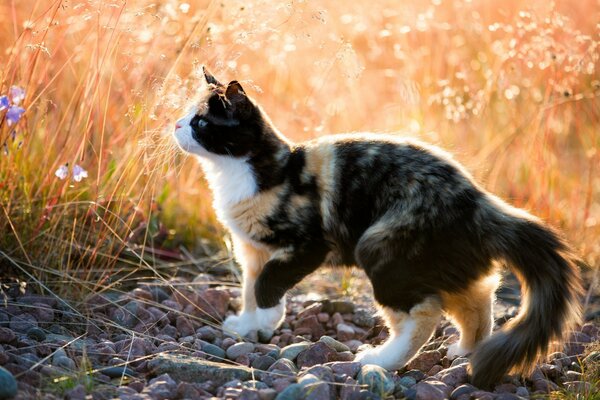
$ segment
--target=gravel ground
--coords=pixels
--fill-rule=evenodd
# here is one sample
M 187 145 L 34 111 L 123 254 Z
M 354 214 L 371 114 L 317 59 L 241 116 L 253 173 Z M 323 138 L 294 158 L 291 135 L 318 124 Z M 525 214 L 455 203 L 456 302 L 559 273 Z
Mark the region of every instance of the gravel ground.
M 429 399 L 514 399 L 546 396 L 550 391 L 565 390 L 590 395 L 596 388 L 581 374 L 600 365 L 600 324 L 587 321 L 571 338 L 561 351 L 552 354 L 526 377 L 507 377 L 488 392 L 469 385 L 466 358 L 451 359 L 446 356 L 447 345 L 457 340 L 457 330 L 445 320 L 438 327 L 433 338 L 406 368 L 392 373 L 373 366 L 362 367 L 353 361 L 357 349 L 367 344 L 374 345 L 386 340 L 387 332 L 369 305 L 368 289 L 354 291 L 359 294 L 346 299 L 329 301 L 300 289 L 290 295 L 287 307 L 288 315 L 282 327 L 273 333 L 259 331 L 243 339 L 225 336 L 219 328 L 220 322 L 239 307 L 239 289 L 229 286 L 208 285 L 203 275 L 192 284 L 180 280 L 161 284 L 147 284 L 125 293 L 108 292 L 92 296 L 82 304 L 72 306 L 53 297 L 23 293 L 15 287 L 6 289 L 0 311 L 0 398 L 33 399 L 111 399 L 194 399 L 215 397 L 233 399 L 367 399 L 390 398 Z M 515 290 L 502 289 L 496 311 L 497 324 L 501 325 L 518 311 L 512 299 Z

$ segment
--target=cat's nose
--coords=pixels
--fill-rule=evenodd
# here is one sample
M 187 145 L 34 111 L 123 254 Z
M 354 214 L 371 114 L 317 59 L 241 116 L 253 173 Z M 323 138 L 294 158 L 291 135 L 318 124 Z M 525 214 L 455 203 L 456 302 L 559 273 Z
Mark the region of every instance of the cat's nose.
M 177 129 L 179 129 L 183 126 L 179 123 L 176 123 L 175 128 Z

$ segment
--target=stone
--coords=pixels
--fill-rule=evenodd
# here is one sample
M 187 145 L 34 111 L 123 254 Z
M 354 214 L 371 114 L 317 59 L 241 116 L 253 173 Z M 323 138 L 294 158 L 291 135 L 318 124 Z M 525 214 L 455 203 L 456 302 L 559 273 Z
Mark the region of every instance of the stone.
M 440 362 L 442 357 L 441 353 L 437 350 L 423 351 L 407 363 L 407 369 L 415 369 L 426 372 L 430 371 L 432 367 Z
M 201 383 L 209 380 L 219 386 L 233 379 L 248 380 L 251 376 L 250 372 L 247 368 L 232 366 L 227 366 L 221 363 L 216 363 L 194 357 L 184 355 L 168 354 L 159 354 L 153 359 L 149 361 L 148 366 L 155 374 L 162 374 L 167 373 L 174 379 L 178 381 L 183 381 Z
M 330 361 L 336 361 L 336 351 L 323 342 L 317 342 L 309 347 L 298 354 L 297 359 L 297 363 L 300 368 L 304 367 L 308 367 L 319 364 L 323 364 Z
M 290 360 L 286 358 L 281 358 L 269 367 L 268 372 L 278 372 L 278 374 L 284 374 L 288 375 L 295 376 L 298 370 L 294 363 Z
M 352 319 L 352 322 L 356 325 L 360 327 L 368 328 L 372 328 L 375 326 L 375 322 L 374 313 L 368 310 L 363 309 L 359 309 L 354 312 Z
M 16 341 L 16 336 L 15 332 L 11 329 L 3 327 L 0 327 L 0 344 L 7 344 L 12 343 L 15 339 Z
M 342 314 L 349 313 L 353 313 L 355 307 L 353 302 L 340 300 L 334 300 L 329 302 L 329 306 L 327 307 L 332 311 L 328 311 L 326 312 L 333 313 L 337 313 L 335 312 Z M 324 306 L 323 311 L 327 311 L 324 309 L 326 308 L 324 303 Z
M 538 379 L 533 382 L 533 387 L 535 391 L 541 391 L 539 392 L 549 393 L 553 391 L 558 390 L 559 388 L 555 383 L 546 379 Z
M 316 316 L 317 315 L 321 312 L 323 308 L 323 304 L 319 302 L 315 302 L 304 309 L 297 314 L 296 319 L 299 320 L 305 317 L 312 315 Z
M 338 352 L 350 351 L 350 348 L 346 345 L 333 338 L 325 335 L 320 337 L 319 341 L 323 342 Z
M 462 396 L 468 395 L 473 392 L 477 390 L 477 388 L 472 385 L 468 384 L 464 384 L 459 386 L 451 392 L 450 399 L 455 400 L 461 397 Z
M 179 334 L 182 337 L 193 335 L 195 332 L 193 327 L 190 321 L 186 316 L 181 315 L 176 318 L 176 327 Z
M 222 360 L 225 359 L 226 355 L 226 351 L 221 348 L 220 347 L 207 342 L 206 342 L 201 341 L 201 351 L 207 354 L 215 357 Z
M 564 386 L 567 390 L 582 394 L 592 394 L 592 390 L 593 388 L 590 382 L 582 381 L 570 381 L 564 383 Z
M 448 385 L 452 387 L 456 387 L 462 384 L 467 382 L 468 378 L 468 372 L 465 365 L 461 365 L 452 367 L 442 371 L 440 374 L 441 376 L 439 380 Z
M 450 366 L 453 367 L 460 365 L 466 364 L 470 363 L 469 362 L 468 358 L 464 357 L 456 357 L 452 362 Z
M 46 339 L 46 335 L 44 331 L 42 329 L 35 327 L 33 327 L 27 331 L 27 336 L 30 338 L 39 342 L 43 341 Z
M 494 398 L 496 400 L 521 400 L 521 398 L 517 395 L 513 393 L 505 392 L 497 394 Z
M 104 368 L 100 370 L 101 373 L 110 377 L 111 378 L 120 378 L 123 376 L 134 376 L 136 375 L 135 371 L 134 371 L 126 366 L 111 366 L 113 367 Z
M 476 390 L 470 394 L 472 399 L 483 400 L 494 400 L 496 396 L 492 393 L 482 390 Z
M 336 327 L 337 336 L 338 340 L 342 341 L 346 341 L 354 339 L 355 335 L 355 331 L 353 327 L 347 324 L 343 323 L 339 323 Z
M 305 400 L 329 400 L 332 393 L 329 391 L 332 390 L 330 385 L 324 382 L 315 382 L 305 386 L 303 391 Z
M 310 334 L 312 338 L 316 339 L 322 336 L 325 332 L 324 328 L 318 321 L 316 315 L 308 315 L 297 321 L 294 331 L 294 335 L 303 335 Z
M 272 365 L 276 362 L 276 359 L 268 355 L 263 355 L 258 357 L 251 363 L 252 367 L 257 369 L 266 371 Z
M 266 388 L 268 389 L 259 389 L 258 392 L 260 400 L 274 400 L 278 394 L 276 390 L 271 388 Z
M 523 398 L 529 398 L 529 392 L 527 388 L 523 386 L 520 386 L 519 388 L 518 386 L 515 394 Z
M 289 345 L 281 349 L 279 357 L 280 358 L 290 359 L 288 360 L 294 361 L 301 352 L 309 348 L 310 344 L 309 342 L 304 342 L 302 343 L 297 343 Z
M 260 400 L 260 395 L 257 389 L 243 388 L 238 398 L 238 400 Z
M 343 383 L 345 384 L 340 387 L 340 393 L 339 398 L 342 400 L 346 400 L 350 399 L 356 394 L 360 391 L 360 387 L 359 387 L 357 382 L 352 378 L 348 376 Z
M 503 383 L 496 386 L 494 391 L 497 393 L 515 393 L 517 388 L 517 386 L 511 383 Z
M 81 384 L 80 384 L 65 392 L 65 399 L 68 400 L 85 400 L 86 396 L 86 392 L 85 387 Z
M 257 332 L 258 341 L 262 343 L 268 343 L 271 339 L 275 333 L 271 330 L 265 329 L 259 329 Z
M 227 291 L 213 288 L 209 288 L 199 294 L 197 304 L 198 309 L 194 309 L 194 313 L 196 314 L 200 312 L 199 316 L 207 315 L 217 319 L 218 320 L 222 320 L 226 315 L 229 305 L 231 297 Z
M 415 370 L 410 370 L 404 373 L 402 376 L 410 376 L 412 377 L 418 382 L 426 378 L 427 376 L 425 373 L 419 370 L 413 369 Z
M 173 380 L 169 374 L 163 373 L 155 378 L 151 379 L 146 387 L 144 388 L 142 393 L 146 393 L 156 400 L 163 400 L 172 399 L 173 395 L 176 391 L 177 387 L 177 383 Z
M 20 314 L 12 317 L 9 324 L 10 329 L 14 330 L 14 331 L 23 333 L 27 332 L 30 328 L 38 327 L 38 323 L 35 317 L 28 313 L 23 313 L 25 314 Z
M 300 400 L 304 398 L 304 393 L 303 386 L 299 384 L 291 384 L 279 393 L 275 398 L 275 400 Z
M 332 362 L 324 365 L 330 367 L 334 374 L 345 375 L 353 378 L 357 375 L 361 368 L 360 362 Z
M 417 384 L 416 379 L 410 376 L 404 376 L 399 378 L 397 383 L 402 386 L 405 387 L 409 388 Z
M 12 373 L 3 367 L 0 367 L 0 399 L 8 399 L 16 396 L 18 389 L 16 380 Z
M 205 341 L 212 342 L 217 338 L 218 334 L 217 330 L 214 328 L 210 326 L 202 326 L 196 330 L 196 335 L 201 339 Z
M 74 361 L 70 358 L 65 356 L 60 356 L 62 357 L 53 358 L 53 364 L 55 367 L 59 367 L 69 371 L 73 371 L 76 369 L 76 365 Z
M 357 380 L 360 385 L 367 385 L 369 391 L 374 393 L 383 398 L 393 393 L 395 389 L 395 383 L 390 373 L 384 369 L 376 365 L 363 365 L 358 374 Z
M 319 365 L 315 366 L 311 367 L 304 371 L 302 376 L 307 375 L 312 375 L 318 379 L 330 383 L 335 383 L 335 378 L 334 374 L 332 370 L 329 366 Z
M 231 346 L 226 350 L 226 354 L 227 358 L 231 360 L 235 360 L 242 355 L 246 355 L 254 351 L 255 347 L 254 343 L 245 342 L 241 342 L 235 344 Z

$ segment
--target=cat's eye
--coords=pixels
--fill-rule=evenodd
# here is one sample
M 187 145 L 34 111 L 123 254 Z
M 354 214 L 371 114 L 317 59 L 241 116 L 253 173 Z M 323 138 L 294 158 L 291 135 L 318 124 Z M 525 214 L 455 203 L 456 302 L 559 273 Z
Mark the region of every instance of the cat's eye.
M 203 128 L 207 126 L 208 125 L 208 121 L 202 118 L 199 118 L 196 123 L 197 127 L 199 128 Z

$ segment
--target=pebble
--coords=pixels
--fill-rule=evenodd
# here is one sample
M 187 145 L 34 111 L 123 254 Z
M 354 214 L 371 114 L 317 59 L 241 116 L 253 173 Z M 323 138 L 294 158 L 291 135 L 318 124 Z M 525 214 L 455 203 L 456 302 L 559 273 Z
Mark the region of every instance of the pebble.
M 125 375 L 128 376 L 135 376 L 135 372 L 131 369 L 126 366 L 114 366 L 112 367 L 104 368 L 100 370 L 101 373 L 110 377 L 111 378 L 120 378 Z
M 467 395 L 477 390 L 477 388 L 472 385 L 468 384 L 464 384 L 459 386 L 451 392 L 450 398 L 453 400 L 457 399 L 461 396 Z
M 358 309 L 353 313 L 352 321 L 355 325 L 366 328 L 373 328 L 375 324 L 375 320 L 373 312 L 363 309 Z
M 12 373 L 3 367 L 0 367 L 0 399 L 8 399 L 15 396 L 17 393 L 18 389 L 16 380 Z
M 330 361 L 336 361 L 336 351 L 323 342 L 317 342 L 309 347 L 298 354 L 297 359 L 297 363 L 299 368 L 308 367 L 319 364 L 323 364 Z
M 465 364 L 468 364 L 469 362 L 468 358 L 464 357 L 460 357 L 456 358 L 452 361 L 451 366 L 452 367 Z
M 201 339 L 205 341 L 212 342 L 217 338 L 218 334 L 217 330 L 214 328 L 210 326 L 202 326 L 196 330 L 196 335 Z
M 350 348 L 346 345 L 335 339 L 329 336 L 324 335 L 320 337 L 319 341 L 323 342 L 338 352 L 341 352 L 350 351 Z
M 357 375 L 361 368 L 361 364 L 357 362 L 332 362 L 325 365 L 329 366 L 333 372 L 333 373 L 341 375 L 345 375 L 353 378 Z
M 426 372 L 430 371 L 433 366 L 438 364 L 442 357 L 441 353 L 437 350 L 432 350 L 430 351 L 425 351 L 420 353 L 407 364 L 407 369 L 415 369 Z
M 227 348 L 226 353 L 227 358 L 231 360 L 235 360 L 242 355 L 246 355 L 254 351 L 255 347 L 254 343 L 245 342 L 241 342 L 233 345 Z
M 272 338 L 274 334 L 274 331 L 265 329 L 261 329 L 257 331 L 257 336 L 258 340 L 262 343 L 268 343 Z
M 339 323 L 336 327 L 337 337 L 340 341 L 346 341 L 354 339 L 355 333 L 355 332 L 354 328 L 347 324 L 343 323 Z
M 515 394 L 519 396 L 519 397 L 528 398 L 529 398 L 529 392 L 527 388 L 523 386 L 519 386 L 521 387 L 517 387 L 516 392 Z
M 370 392 L 372 392 L 383 398 L 393 393 L 395 388 L 395 384 L 389 372 L 379 366 L 373 365 L 363 365 L 358 374 L 357 380 L 359 384 L 368 386 Z
M 284 358 L 293 361 L 297 358 L 298 354 L 299 354 L 310 346 L 310 342 L 303 342 L 301 343 L 297 343 L 289 345 L 281 349 L 280 353 L 279 358 Z
M 205 352 L 207 354 L 215 357 L 219 359 L 224 359 L 226 356 L 226 351 L 224 350 L 220 347 L 207 342 L 202 342 L 201 345 L 201 351 Z
M 16 335 L 13 330 L 8 328 L 2 327 L 0 327 L 0 344 L 7 344 L 12 342 L 16 339 Z
M 304 389 L 302 385 L 298 384 L 292 384 L 288 386 L 275 397 L 275 400 L 299 400 L 304 398 Z
M 257 369 L 266 371 L 272 365 L 276 362 L 276 359 L 268 355 L 263 355 L 258 357 L 251 363 L 252 367 Z
M 46 335 L 44 331 L 42 329 L 35 327 L 33 327 L 27 331 L 27 336 L 30 338 L 39 342 L 43 341 L 46 339 Z
M 9 325 L 10 329 L 15 330 L 13 331 L 25 333 L 30 329 L 38 326 L 38 323 L 36 319 L 33 315 L 26 313 L 20 314 L 11 318 Z
M 65 356 L 60 356 L 62 357 L 53 358 L 53 364 L 54 366 L 62 368 L 69 371 L 73 371 L 76 369 L 76 365 L 74 361 L 70 358 Z

